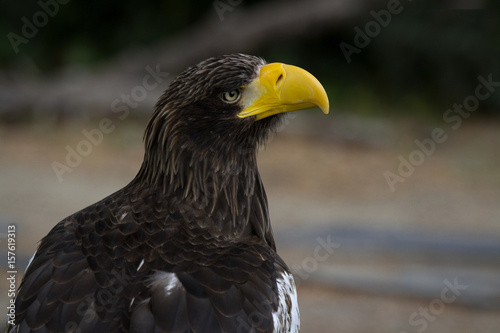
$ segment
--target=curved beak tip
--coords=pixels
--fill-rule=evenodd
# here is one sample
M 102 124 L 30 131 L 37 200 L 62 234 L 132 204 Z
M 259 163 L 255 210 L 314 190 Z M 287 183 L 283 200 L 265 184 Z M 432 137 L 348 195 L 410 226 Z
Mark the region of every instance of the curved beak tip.
M 281 96 L 284 103 L 296 104 L 297 106 L 301 105 L 300 109 L 305 109 L 315 107 L 320 108 L 324 114 L 329 114 L 329 102 L 327 94 L 321 83 L 311 74 L 302 68 L 295 66 L 282 64 L 282 67 L 285 73 L 285 81 L 283 84 L 283 88 Z
M 328 106 L 325 108 L 321 108 L 320 106 L 320 108 L 324 114 L 329 114 L 329 107 Z

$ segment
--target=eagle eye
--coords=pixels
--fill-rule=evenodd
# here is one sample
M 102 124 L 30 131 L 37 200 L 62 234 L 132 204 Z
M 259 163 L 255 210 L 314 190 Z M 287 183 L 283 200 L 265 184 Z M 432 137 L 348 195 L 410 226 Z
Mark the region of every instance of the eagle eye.
M 233 103 L 237 102 L 239 99 L 241 94 L 239 89 L 235 89 L 225 92 L 222 93 L 221 97 L 224 102 L 232 104 Z

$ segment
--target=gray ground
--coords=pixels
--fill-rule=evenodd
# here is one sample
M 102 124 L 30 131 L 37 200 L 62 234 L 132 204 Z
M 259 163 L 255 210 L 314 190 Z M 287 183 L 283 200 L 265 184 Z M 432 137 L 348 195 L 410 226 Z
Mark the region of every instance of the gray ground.
M 468 120 L 456 131 L 441 124 L 424 127 L 405 121 L 397 122 L 357 119 L 334 114 L 334 118 L 298 116 L 260 152 L 259 164 L 270 202 L 271 215 L 280 253 L 299 276 L 299 297 L 303 332 L 440 332 L 500 332 L 500 327 L 500 178 L 500 123 Z M 95 123 L 73 123 L 58 127 L 51 125 L 0 125 L 0 232 L 7 233 L 7 224 L 16 223 L 18 279 L 38 241 L 59 220 L 124 186 L 136 174 L 142 159 L 142 134 L 145 124 L 117 123 L 115 130 L 103 138 L 71 173 L 64 173 L 60 183 L 52 167 L 54 161 L 65 163 L 67 145 L 74 148 L 85 138 L 81 131 L 95 128 Z M 435 127 L 442 127 L 449 139 L 435 146 L 435 150 L 391 191 L 384 176 L 386 170 L 397 174 L 400 155 L 406 159 L 417 147 L 413 141 L 428 139 Z M 467 287 L 456 294 L 453 301 L 444 302 L 441 296 L 446 282 L 455 280 Z M 320 239 L 336 244 L 331 253 L 319 248 Z M 7 302 L 7 283 L 1 283 L 0 300 Z M 5 237 L 1 243 L 5 252 Z

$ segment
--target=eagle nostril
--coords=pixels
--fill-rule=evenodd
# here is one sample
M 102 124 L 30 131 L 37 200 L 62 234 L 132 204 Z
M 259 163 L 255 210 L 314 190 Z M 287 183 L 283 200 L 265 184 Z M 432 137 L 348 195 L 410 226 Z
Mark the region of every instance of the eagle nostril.
M 282 74 L 280 74 L 276 81 L 276 88 L 280 88 L 281 85 L 283 81 L 284 77 L 284 75 Z

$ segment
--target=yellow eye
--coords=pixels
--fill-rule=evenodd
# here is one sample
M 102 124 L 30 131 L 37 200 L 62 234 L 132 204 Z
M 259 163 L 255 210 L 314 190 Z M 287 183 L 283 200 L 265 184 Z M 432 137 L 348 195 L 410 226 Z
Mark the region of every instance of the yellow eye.
M 240 93 L 239 89 L 235 89 L 230 91 L 222 93 L 222 100 L 227 103 L 234 103 L 238 101 L 240 97 Z

